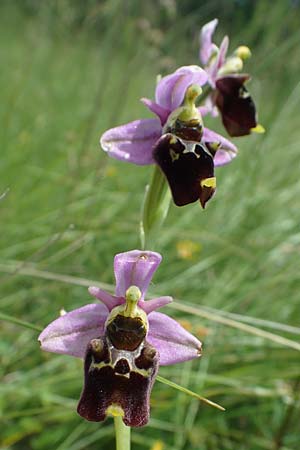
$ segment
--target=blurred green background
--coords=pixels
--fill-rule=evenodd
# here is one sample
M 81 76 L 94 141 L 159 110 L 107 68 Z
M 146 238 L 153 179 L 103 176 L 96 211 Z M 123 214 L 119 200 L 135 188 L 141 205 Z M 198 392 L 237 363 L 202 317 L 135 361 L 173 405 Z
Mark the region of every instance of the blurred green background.
M 0 147 L 0 196 L 1 231 L 0 236 L 1 326 L 1 448 L 47 450 L 114 449 L 114 438 L 111 418 L 102 424 L 84 422 L 75 412 L 82 385 L 82 361 L 40 352 L 37 340 L 38 332 L 14 321 L 24 321 L 41 328 L 56 317 L 63 306 L 67 311 L 91 302 L 86 287 L 92 279 L 113 285 L 112 261 L 115 253 L 139 247 L 138 229 L 143 192 L 151 173 L 151 167 L 137 167 L 110 159 L 99 149 L 99 136 L 106 129 L 140 117 L 152 117 L 138 99 L 143 96 L 153 98 L 156 74 L 167 74 L 181 65 L 198 64 L 198 35 L 201 25 L 217 16 L 220 20 L 215 38 L 218 44 L 225 33 L 230 34 L 232 51 L 241 43 L 251 47 L 253 54 L 245 69 L 254 76 L 249 87 L 258 107 L 261 121 L 267 131 L 263 136 L 252 136 L 236 139 L 241 154 L 230 166 L 218 169 L 218 193 L 203 212 L 197 203 L 183 208 L 172 207 L 162 232 L 157 235 L 151 249 L 161 252 L 164 258 L 151 286 L 151 294 L 173 295 L 179 302 L 165 311 L 178 319 L 204 342 L 204 354 L 200 361 L 161 368 L 160 374 L 222 404 L 227 412 L 220 412 L 157 382 L 153 388 L 151 418 L 147 428 L 133 430 L 133 450 L 172 450 L 299 450 L 300 329 L 299 270 L 300 246 L 300 180 L 299 175 L 300 115 L 300 5 L 299 1 L 237 0 L 153 0 L 149 2 L 113 0 L 1 0 L 0 5 Z M 224 133 L 218 120 L 205 122 Z

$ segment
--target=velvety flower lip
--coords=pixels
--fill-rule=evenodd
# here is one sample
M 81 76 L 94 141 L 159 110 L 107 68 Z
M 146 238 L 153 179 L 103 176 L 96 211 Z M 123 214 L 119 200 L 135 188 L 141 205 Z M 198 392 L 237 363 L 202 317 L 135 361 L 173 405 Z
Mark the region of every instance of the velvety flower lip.
M 114 356 L 110 351 L 108 342 L 103 338 L 92 340 L 88 346 L 85 358 L 84 371 L 85 379 L 83 388 L 77 410 L 79 414 L 87 420 L 98 422 L 104 420 L 109 412 L 115 415 L 121 415 L 124 422 L 127 426 L 136 427 L 140 427 L 146 425 L 149 419 L 150 413 L 150 395 L 158 369 L 159 360 L 157 350 L 146 342 L 142 350 L 139 355 L 118 355 L 119 359 L 115 361 Z
M 168 181 L 176 206 L 182 206 L 200 200 L 203 209 L 206 203 L 212 196 L 215 190 L 215 186 L 206 186 L 202 184 L 202 180 L 214 180 L 214 164 L 212 155 L 205 146 L 198 143 L 186 143 L 183 139 L 176 138 L 171 132 L 163 135 L 157 143 L 154 150 L 154 158 L 164 173 Z
M 255 105 L 250 95 L 244 85 L 249 78 L 250 77 L 246 74 L 223 76 L 216 81 L 216 85 L 217 89 L 216 94 L 216 103 L 222 115 L 222 120 L 224 125 L 230 136 L 241 136 L 249 134 L 257 125 L 257 117 Z
M 38 338 L 40 342 L 42 350 L 84 358 L 88 342 L 103 335 L 107 318 L 111 310 L 125 303 L 124 292 L 133 279 L 144 295 L 154 273 L 161 261 L 161 255 L 155 252 L 134 250 L 116 255 L 115 260 L 116 295 L 112 295 L 96 287 L 90 287 L 89 292 L 105 304 L 90 304 L 69 312 L 55 320 L 46 327 Z M 197 357 L 201 354 L 201 343 L 172 319 L 161 313 L 157 313 L 153 316 L 154 310 L 172 302 L 172 297 L 166 296 L 150 300 L 140 299 L 138 306 L 148 314 L 149 326 L 147 341 L 159 343 L 160 365 L 174 364 Z M 178 346 L 181 351 L 170 353 L 170 349 L 174 347 Z M 175 335 L 173 329 L 177 330 Z

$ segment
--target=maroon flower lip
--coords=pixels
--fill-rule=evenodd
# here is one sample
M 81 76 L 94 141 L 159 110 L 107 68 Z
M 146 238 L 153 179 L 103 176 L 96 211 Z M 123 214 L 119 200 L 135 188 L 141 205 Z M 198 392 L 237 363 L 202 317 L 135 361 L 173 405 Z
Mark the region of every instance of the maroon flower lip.
M 152 388 L 159 365 L 159 357 L 157 351 L 149 343 L 145 342 L 137 351 L 133 352 L 132 359 L 127 355 L 122 358 L 122 352 L 117 361 L 113 360 L 112 352 L 110 350 L 109 342 L 105 336 L 91 341 L 87 348 L 84 371 L 85 375 L 85 380 L 83 389 L 77 410 L 79 414 L 87 420 L 99 422 L 105 420 L 109 407 L 116 406 L 120 409 L 123 416 L 123 421 L 127 426 L 136 427 L 143 426 L 148 422 L 150 413 L 150 396 Z M 101 344 L 101 353 L 95 348 L 95 340 L 97 345 Z
M 244 85 L 247 80 L 249 80 L 249 75 L 245 74 L 241 74 L 239 75 L 235 75 L 225 76 L 217 79 L 216 84 L 215 102 L 221 114 L 223 124 L 230 136 L 241 136 L 250 134 L 252 129 L 257 126 L 257 117 L 255 105 L 252 98 Z
M 203 208 L 208 200 L 212 197 L 215 191 L 215 187 L 206 187 L 203 183 L 204 180 L 214 178 L 214 169 L 213 156 L 203 143 L 192 143 L 179 138 L 169 133 L 162 136 L 154 148 L 153 153 L 153 157 L 164 173 L 168 181 L 173 197 L 174 202 L 178 206 L 182 206 L 199 200 Z

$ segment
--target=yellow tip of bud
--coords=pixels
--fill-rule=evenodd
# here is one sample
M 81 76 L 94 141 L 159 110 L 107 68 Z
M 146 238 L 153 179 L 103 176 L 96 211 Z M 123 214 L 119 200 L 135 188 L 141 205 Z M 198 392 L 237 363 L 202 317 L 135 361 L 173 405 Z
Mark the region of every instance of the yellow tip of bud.
M 235 50 L 234 54 L 243 60 L 246 60 L 250 58 L 251 56 L 251 49 L 250 51 L 249 47 L 242 45 L 244 46 L 240 46 Z
M 252 132 L 256 133 L 261 134 L 265 133 L 265 128 L 260 124 L 259 123 L 256 127 L 252 128 L 251 129 Z
M 206 178 L 202 180 L 201 179 L 200 185 L 201 183 L 201 187 L 216 188 L 216 177 L 209 177 L 211 178 Z

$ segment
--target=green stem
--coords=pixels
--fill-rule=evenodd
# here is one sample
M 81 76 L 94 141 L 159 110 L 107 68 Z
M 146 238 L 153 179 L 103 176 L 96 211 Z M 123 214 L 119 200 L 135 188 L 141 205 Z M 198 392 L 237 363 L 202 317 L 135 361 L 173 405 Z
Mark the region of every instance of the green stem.
M 130 450 L 131 445 L 130 444 L 130 427 L 129 427 L 124 424 L 121 416 L 116 416 L 115 415 L 114 420 L 116 439 L 116 450 Z
M 158 229 L 163 223 L 167 216 L 171 198 L 171 194 L 165 177 L 159 167 L 155 165 L 150 183 L 146 188 L 146 190 L 142 212 L 142 220 L 140 226 L 140 233 L 142 248 L 145 249 L 146 243 L 149 238 L 150 233 L 155 229 Z

